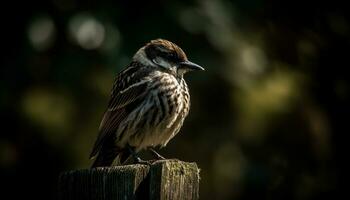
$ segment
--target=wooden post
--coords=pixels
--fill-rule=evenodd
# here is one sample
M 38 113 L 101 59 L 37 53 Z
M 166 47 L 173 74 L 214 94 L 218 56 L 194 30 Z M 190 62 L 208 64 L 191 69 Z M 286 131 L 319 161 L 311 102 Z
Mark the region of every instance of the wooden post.
M 130 199 L 171 200 L 175 199 L 188 200 L 194 200 L 199 198 L 199 170 L 196 163 L 188 163 L 176 160 L 164 160 L 157 161 L 151 165 L 143 165 L 139 164 L 122 166 L 107 167 L 103 167 L 92 169 L 75 170 L 62 173 L 59 178 L 58 189 L 59 200 L 126 200 Z

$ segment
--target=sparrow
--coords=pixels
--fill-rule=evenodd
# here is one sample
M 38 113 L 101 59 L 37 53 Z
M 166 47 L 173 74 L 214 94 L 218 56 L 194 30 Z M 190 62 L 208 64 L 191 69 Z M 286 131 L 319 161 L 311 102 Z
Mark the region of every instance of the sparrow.
M 188 60 L 186 55 L 180 47 L 170 41 L 163 39 L 157 39 L 149 42 L 135 53 L 130 64 L 116 76 L 111 92 L 110 98 L 107 109 L 104 114 L 99 127 L 99 132 L 91 153 L 89 159 L 95 159 L 91 167 L 111 166 L 116 159 L 119 164 L 123 164 L 131 155 L 136 163 L 140 163 L 144 162 L 137 154 L 142 150 L 149 150 L 155 155 L 157 159 L 165 159 L 153 149 L 157 147 L 161 148 L 166 146 L 169 141 L 178 133 L 183 123 L 189 112 L 190 106 L 190 97 L 189 90 L 184 77 L 187 72 L 204 70 L 204 68 Z

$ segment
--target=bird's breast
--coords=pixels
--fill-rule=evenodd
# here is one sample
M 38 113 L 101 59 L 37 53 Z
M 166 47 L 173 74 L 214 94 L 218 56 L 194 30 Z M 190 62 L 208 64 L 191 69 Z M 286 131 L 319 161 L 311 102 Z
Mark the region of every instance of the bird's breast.
M 181 127 L 185 117 L 187 116 L 189 109 L 189 96 L 187 86 L 183 79 L 178 81 L 174 76 L 166 74 L 161 74 L 158 76 L 153 76 L 150 84 L 148 88 L 149 90 L 147 96 L 143 102 L 134 112 L 130 114 L 129 121 L 125 122 L 125 125 L 131 128 L 128 128 L 129 132 L 128 136 L 123 141 L 128 142 L 131 146 L 136 146 L 141 149 L 151 146 L 165 146 L 172 137 L 174 137 Z
M 156 91 L 154 96 L 157 100 L 156 103 L 161 105 L 157 107 L 160 109 L 159 113 L 165 113 L 163 118 L 156 128 L 155 132 L 160 132 L 159 135 L 161 135 L 160 139 L 163 146 L 178 132 L 181 127 L 183 122 L 189 111 L 190 102 L 190 98 L 188 90 L 186 83 L 183 79 L 179 80 L 172 76 L 163 76 L 160 80 L 162 83 Z
M 189 103 L 190 99 L 186 82 L 182 79 L 178 79 L 171 75 L 167 75 L 169 76 L 163 76 L 159 78 L 159 82 L 160 82 L 159 88 L 155 90 L 155 92 L 154 96 L 156 96 L 160 102 L 164 104 L 165 112 L 166 113 L 168 118 L 172 118 L 179 114 L 183 112 L 188 112 Z M 169 127 L 172 124 L 168 124 Z

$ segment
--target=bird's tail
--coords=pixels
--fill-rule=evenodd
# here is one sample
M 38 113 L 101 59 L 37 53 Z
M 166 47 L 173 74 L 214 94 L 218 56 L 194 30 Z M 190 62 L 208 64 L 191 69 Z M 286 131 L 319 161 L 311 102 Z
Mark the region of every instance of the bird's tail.
M 119 165 L 123 164 L 130 156 L 130 152 L 128 150 L 124 149 L 101 149 L 101 150 L 98 154 L 91 167 L 92 168 L 98 167 L 102 167 L 111 166 L 113 163 L 116 157 L 118 157 L 116 161 L 116 164 Z

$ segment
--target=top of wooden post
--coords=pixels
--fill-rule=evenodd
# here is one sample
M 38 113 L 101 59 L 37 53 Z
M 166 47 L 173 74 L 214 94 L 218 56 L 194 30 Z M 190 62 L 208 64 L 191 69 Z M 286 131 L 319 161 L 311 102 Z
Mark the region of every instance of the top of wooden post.
M 191 200 L 199 198 L 199 170 L 196 163 L 189 163 L 177 160 L 159 160 L 150 165 L 139 164 L 122 166 L 102 167 L 91 169 L 83 169 L 64 172 L 59 176 L 59 199 L 69 199 L 73 200 L 78 199 L 99 199 L 103 200 L 112 199 L 156 199 L 163 200 L 178 199 Z

